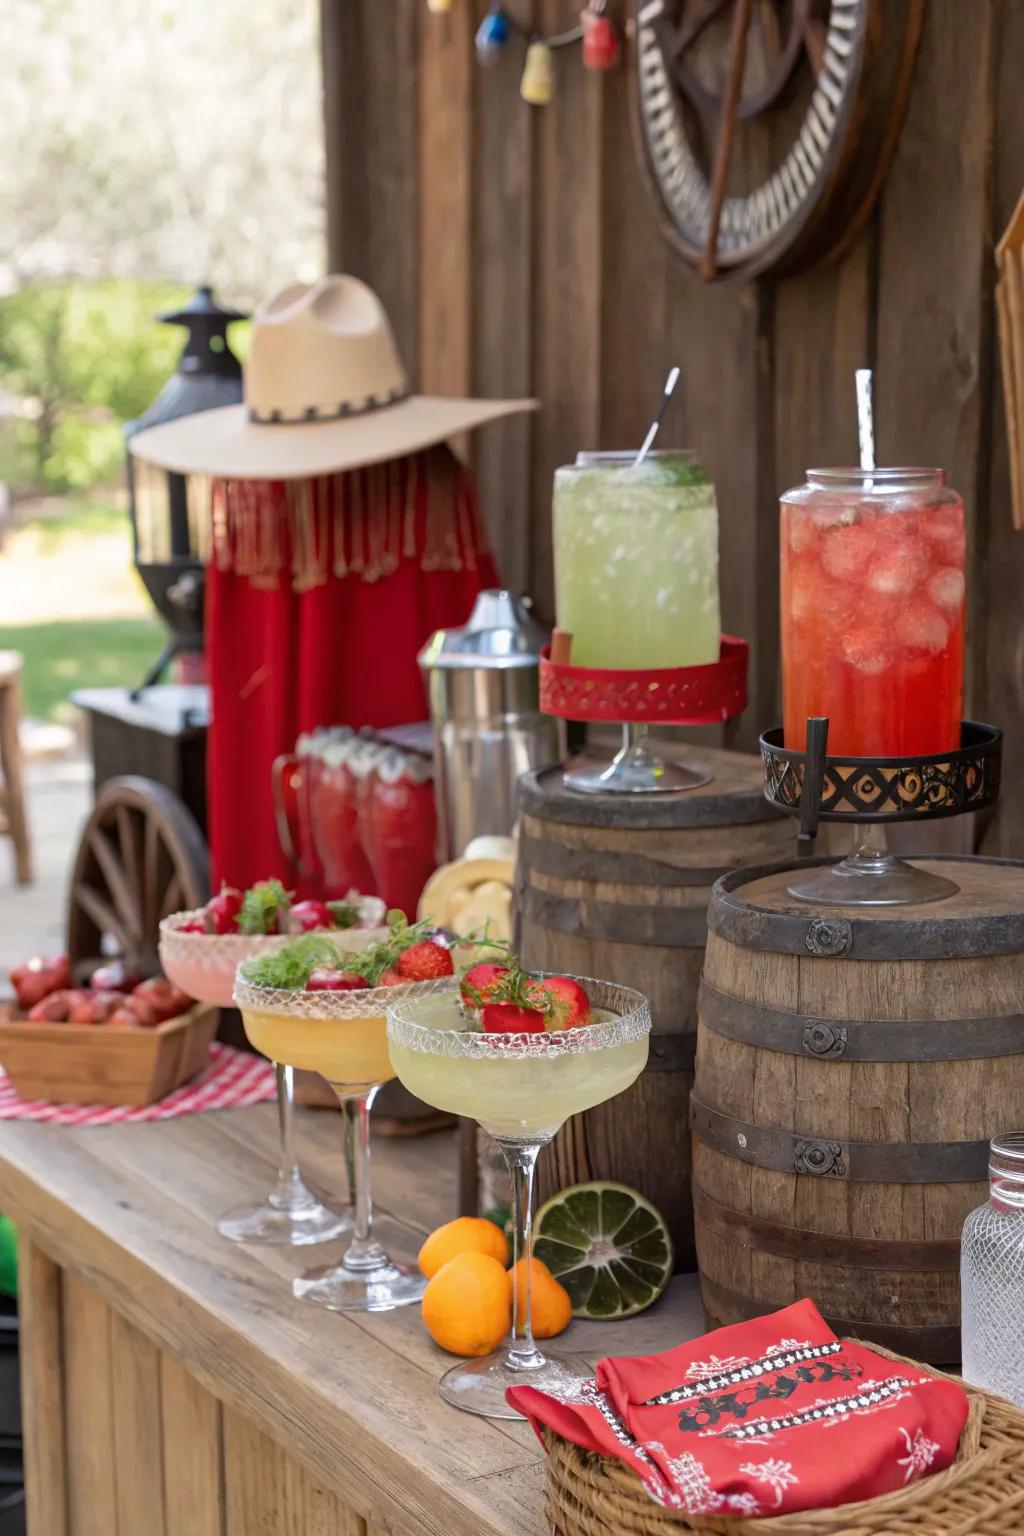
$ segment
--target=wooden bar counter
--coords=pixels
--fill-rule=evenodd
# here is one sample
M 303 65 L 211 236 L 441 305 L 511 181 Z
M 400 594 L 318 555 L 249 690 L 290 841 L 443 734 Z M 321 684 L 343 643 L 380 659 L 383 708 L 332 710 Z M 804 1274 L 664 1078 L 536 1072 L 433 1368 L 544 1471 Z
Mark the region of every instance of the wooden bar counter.
M 450 1359 L 430 1342 L 415 1307 L 377 1315 L 337 1315 L 292 1300 L 291 1275 L 338 1255 L 338 1243 L 299 1250 L 235 1246 L 217 1237 L 213 1223 L 228 1207 L 258 1198 L 272 1177 L 276 1131 L 273 1105 L 139 1125 L 74 1129 L 11 1121 L 0 1124 L 0 1207 L 17 1221 L 21 1234 L 22 1373 L 29 1536 L 539 1536 L 544 1530 L 541 1451 L 528 1425 L 483 1420 L 447 1407 L 436 1397 L 435 1381 Z M 413 1256 L 425 1231 L 455 1214 L 456 1148 L 449 1132 L 413 1140 L 374 1143 L 374 1177 L 379 1235 L 395 1256 Z M 652 1312 L 624 1324 L 573 1324 L 558 1346 L 585 1356 L 657 1350 L 702 1329 L 694 1277 L 682 1277 Z M 341 1160 L 340 1118 L 328 1112 L 301 1111 L 298 1146 L 309 1178 L 327 1192 L 338 1189 Z

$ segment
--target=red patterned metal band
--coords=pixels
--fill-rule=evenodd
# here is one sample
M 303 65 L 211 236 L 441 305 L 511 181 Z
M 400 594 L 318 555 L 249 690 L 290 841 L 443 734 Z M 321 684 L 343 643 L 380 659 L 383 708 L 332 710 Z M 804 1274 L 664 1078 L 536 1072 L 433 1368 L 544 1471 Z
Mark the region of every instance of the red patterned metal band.
M 627 722 L 672 725 L 718 723 L 741 714 L 747 705 L 747 664 L 749 649 L 747 641 L 723 633 L 719 661 L 691 667 L 638 670 L 586 668 L 552 662 L 546 647 L 540 662 L 540 710 L 547 714 L 571 720 L 616 723 Z

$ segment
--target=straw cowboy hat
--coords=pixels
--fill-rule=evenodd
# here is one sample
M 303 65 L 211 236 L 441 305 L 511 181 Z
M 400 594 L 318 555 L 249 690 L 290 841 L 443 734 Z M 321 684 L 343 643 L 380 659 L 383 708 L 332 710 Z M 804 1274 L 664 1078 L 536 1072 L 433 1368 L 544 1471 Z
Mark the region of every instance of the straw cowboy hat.
M 314 285 L 295 283 L 276 295 L 254 315 L 250 352 L 244 370 L 244 403 L 185 416 L 137 433 L 128 443 L 133 457 L 173 472 L 202 474 L 225 479 L 275 480 L 308 478 L 345 471 L 404 456 L 491 421 L 536 408 L 535 400 L 480 400 L 412 395 L 387 316 L 377 295 L 355 276 L 331 275 Z

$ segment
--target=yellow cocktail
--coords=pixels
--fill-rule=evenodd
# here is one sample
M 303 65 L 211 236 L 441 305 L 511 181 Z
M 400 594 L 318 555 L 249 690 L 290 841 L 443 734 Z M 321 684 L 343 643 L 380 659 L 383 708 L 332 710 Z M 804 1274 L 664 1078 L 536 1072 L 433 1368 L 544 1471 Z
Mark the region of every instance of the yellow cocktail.
M 246 977 L 248 966 L 241 966 L 236 977 L 234 1000 L 241 1010 L 246 1033 L 253 1047 L 279 1064 L 320 1073 L 336 1092 L 344 1115 L 349 1179 L 354 1205 L 354 1238 L 339 1264 L 317 1268 L 293 1280 L 293 1295 L 335 1311 L 382 1311 L 419 1301 L 426 1283 L 412 1268 L 392 1262 L 372 1234 L 372 1204 L 370 1190 L 369 1115 L 380 1085 L 394 1077 L 386 1036 L 386 1008 L 391 1001 L 429 995 L 439 984 L 431 982 L 350 990 L 314 990 L 260 986 Z
M 533 1176 L 538 1153 L 567 1119 L 624 1091 L 637 1079 L 646 1064 L 651 1023 L 648 1001 L 637 992 L 610 983 L 577 978 L 588 996 L 592 1022 L 571 1028 L 524 1033 L 485 1032 L 477 1028 L 472 1015 L 463 1012 L 455 982 L 425 997 L 398 1002 L 389 1007 L 387 1033 L 393 1065 L 400 1080 L 411 1092 L 437 1108 L 478 1120 L 503 1150 L 513 1183 L 514 1263 L 522 1255 L 531 1259 L 531 1213 Z M 541 1387 L 591 1374 L 588 1369 L 567 1358 L 540 1354 L 531 1333 L 529 1263 L 522 1307 L 517 1287 L 513 1336 L 506 1351 L 454 1366 L 439 1381 L 439 1395 L 455 1406 L 490 1417 L 521 1418 L 504 1400 L 507 1387 L 526 1383 Z

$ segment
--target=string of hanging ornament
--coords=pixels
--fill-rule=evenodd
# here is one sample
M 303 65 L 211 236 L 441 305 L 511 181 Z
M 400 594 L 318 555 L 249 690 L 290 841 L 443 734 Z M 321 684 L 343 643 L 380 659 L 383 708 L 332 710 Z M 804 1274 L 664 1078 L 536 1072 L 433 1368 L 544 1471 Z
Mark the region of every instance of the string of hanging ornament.
M 501 52 L 517 38 L 526 41 L 527 46 L 520 91 L 521 98 L 532 106 L 545 106 L 552 100 L 554 89 L 553 52 L 581 45 L 582 66 L 591 71 L 604 72 L 613 69 L 621 56 L 621 38 L 614 21 L 607 11 L 607 0 L 588 0 L 575 27 L 558 34 L 541 36 L 521 22 L 501 3 L 493 3 L 476 31 L 475 44 L 478 61 L 485 66 L 496 62 Z M 454 0 L 427 0 L 428 8 L 435 15 L 449 14 Z

